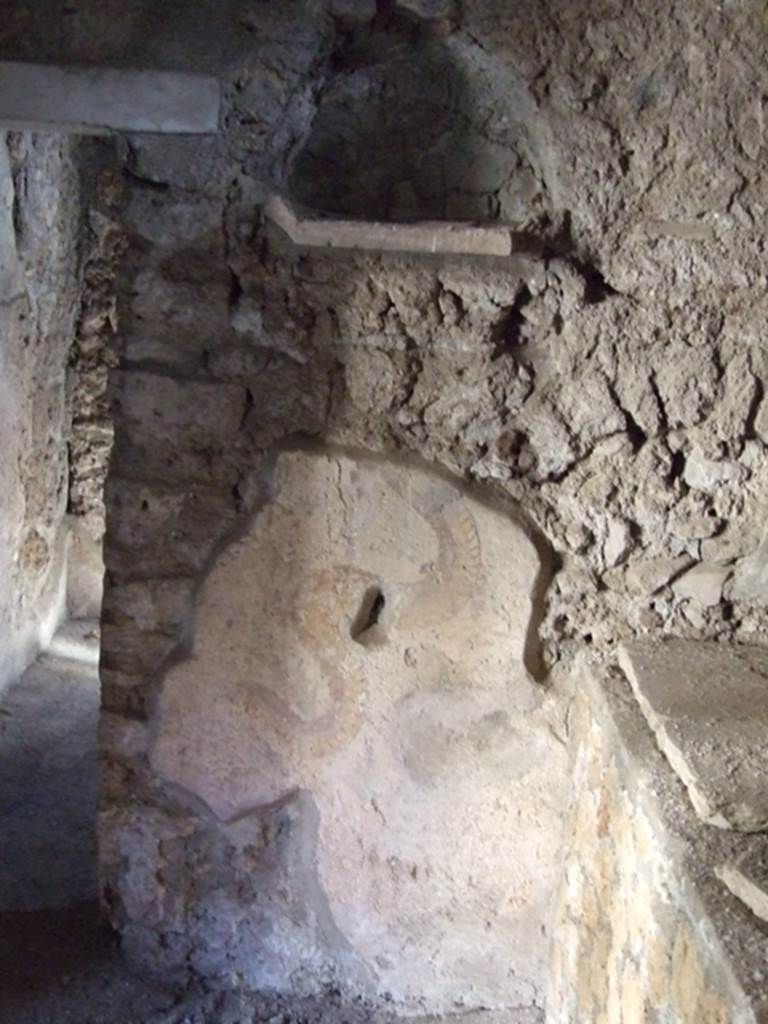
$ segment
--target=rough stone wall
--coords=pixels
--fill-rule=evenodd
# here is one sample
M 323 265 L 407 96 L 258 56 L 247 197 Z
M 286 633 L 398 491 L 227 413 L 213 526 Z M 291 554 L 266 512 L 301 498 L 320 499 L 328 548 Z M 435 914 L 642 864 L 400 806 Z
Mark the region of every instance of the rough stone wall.
M 412 452 L 507 499 L 555 576 L 546 594 L 542 574 L 524 664 L 538 678 L 586 644 L 602 652 L 634 632 L 764 641 L 766 434 L 762 215 L 768 186 L 763 139 L 764 13 L 753 3 L 572 2 L 431 4 L 414 2 L 349 5 L 256 5 L 216 14 L 228 43 L 216 42 L 228 88 L 227 132 L 209 143 L 132 139 L 124 163 L 129 248 L 119 298 L 121 368 L 113 374 L 116 446 L 107 498 L 109 516 L 103 661 L 106 771 L 103 820 L 105 897 L 136 954 L 162 968 L 216 970 L 211 961 L 194 965 L 172 921 L 183 921 L 193 879 L 214 865 L 212 889 L 239 881 L 226 867 L 247 838 L 234 837 L 181 789 L 161 783 L 147 760 L 162 679 L 193 649 L 193 598 L 226 540 L 243 529 L 269 499 L 275 450 L 300 436 L 368 452 Z M 289 189 L 325 209 L 405 216 L 466 211 L 508 217 L 539 239 L 539 256 L 500 262 L 298 253 L 258 212 L 270 189 Z M 450 80 L 480 154 L 446 179 L 430 173 L 446 156 L 440 139 L 413 164 L 421 133 L 394 155 L 401 188 L 388 195 L 375 174 L 362 179 L 322 172 L 337 139 L 351 138 L 340 172 L 353 171 L 370 140 L 370 119 L 344 116 L 362 97 L 379 110 L 401 59 L 396 44 L 404 32 L 432 74 L 452 59 Z M 264 809 L 263 888 L 282 885 L 290 872 L 295 806 Z M 386 37 L 390 62 L 377 66 L 377 40 Z M 414 106 L 423 81 L 408 74 Z M 515 84 L 496 93 L 487 81 Z M 487 165 L 492 181 L 475 178 Z
M 2 483 L 0 566 L 0 688 L 12 682 L 50 637 L 65 610 L 66 531 L 64 525 L 68 488 L 68 430 L 67 363 L 79 308 L 77 243 L 80 219 L 77 172 L 68 140 L 27 134 L 0 135 L 0 350 L 3 421 L 0 430 L 0 479 Z
M 691 879 L 704 872 L 710 853 L 706 836 L 699 836 L 692 848 L 692 863 L 687 863 L 686 844 L 670 833 L 658 797 L 665 792 L 667 767 L 657 776 L 646 761 L 659 758 L 650 739 L 651 757 L 639 758 L 618 728 L 609 703 L 594 681 L 579 693 L 572 712 L 573 788 L 563 856 L 564 868 L 553 920 L 547 1018 L 553 1024 L 587 1021 L 603 1024 L 652 1024 L 656 1022 L 726 1024 L 764 1020 L 761 980 L 745 966 L 742 980 L 758 997 L 752 1004 L 735 976 L 719 937 L 719 925 L 709 917 Z M 759 962 L 765 941 L 747 915 L 730 909 L 729 941 L 741 930 L 751 934 Z M 730 962 L 737 965 L 751 958 L 742 954 Z M 640 718 L 636 706 L 627 717 Z M 723 893 L 714 902 L 729 903 Z M 708 888 L 713 879 L 710 864 Z
M 75 335 L 69 357 L 68 387 L 71 410 L 71 423 L 68 435 L 69 459 L 68 524 L 70 529 L 67 601 L 69 615 L 73 618 L 100 618 L 103 585 L 103 537 L 105 526 L 104 489 L 114 433 L 107 392 L 108 372 L 117 362 L 111 343 L 118 326 L 116 288 L 117 267 L 126 246 L 118 215 L 123 193 L 121 177 L 115 174 L 113 143 L 102 140 L 82 139 L 79 144 L 79 178 L 87 213 L 80 235 L 81 251 L 81 293 Z

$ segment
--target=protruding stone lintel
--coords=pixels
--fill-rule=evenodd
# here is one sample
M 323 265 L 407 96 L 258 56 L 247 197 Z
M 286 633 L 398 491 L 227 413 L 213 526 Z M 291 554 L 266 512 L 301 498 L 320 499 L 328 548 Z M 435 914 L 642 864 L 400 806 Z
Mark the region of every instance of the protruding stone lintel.
M 517 254 L 531 256 L 540 255 L 541 244 L 505 225 L 442 221 L 430 221 L 411 223 L 390 223 L 378 221 L 362 221 L 340 218 L 323 218 L 312 212 L 300 210 L 280 196 L 272 195 L 264 206 L 265 216 L 283 230 L 295 244 L 302 246 L 346 249 L 375 252 L 390 251 L 425 255 L 434 254 L 472 255 L 486 257 L 509 257 Z
M 82 134 L 107 134 L 113 131 L 146 132 L 172 134 L 207 134 L 217 132 L 219 127 L 221 92 L 219 82 L 214 77 L 166 71 L 113 69 L 89 67 L 67 67 L 17 62 L 0 62 L 0 129 L 37 129 Z

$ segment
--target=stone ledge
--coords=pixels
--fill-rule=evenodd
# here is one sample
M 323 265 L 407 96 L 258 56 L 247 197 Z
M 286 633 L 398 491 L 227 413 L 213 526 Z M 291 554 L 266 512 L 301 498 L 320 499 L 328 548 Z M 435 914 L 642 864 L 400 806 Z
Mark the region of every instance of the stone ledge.
M 0 62 L 0 128 L 15 130 L 26 129 L 56 130 L 81 134 L 107 134 L 112 131 L 150 132 L 177 134 L 205 134 L 218 132 L 221 96 L 219 82 L 213 77 L 174 72 L 121 70 L 105 68 L 71 67 L 14 62 Z
M 633 694 L 630 683 L 617 666 L 586 665 L 584 687 L 596 717 L 600 722 L 605 744 L 617 753 L 622 785 L 635 801 L 642 801 L 654 820 L 657 841 L 666 850 L 676 879 L 674 899 L 687 908 L 692 927 L 719 967 L 720 979 L 729 998 L 733 1024 L 765 1024 L 768 1020 L 768 993 L 765 988 L 765 926 L 721 880 L 722 865 L 765 859 L 768 839 L 764 834 L 747 834 L 710 827 L 702 823 L 692 807 L 684 785 L 658 747 L 653 734 Z
M 273 194 L 264 206 L 265 216 L 284 231 L 295 244 L 308 247 L 380 252 L 396 252 L 426 255 L 467 255 L 485 257 L 508 257 L 515 255 L 537 256 L 541 254 L 541 242 L 506 225 L 443 221 L 429 221 L 410 223 L 394 223 L 322 217 L 311 211 L 301 210 L 281 197 Z
M 743 645 L 724 645 L 711 642 L 669 639 L 661 641 L 635 640 L 623 645 L 619 658 L 643 712 L 655 734 L 659 747 L 685 784 L 694 808 L 704 823 L 722 828 L 743 831 L 762 831 L 768 828 L 768 719 L 764 701 L 768 690 L 768 656 L 764 650 Z
M 715 869 L 717 875 L 730 890 L 736 896 L 758 917 L 768 922 L 768 842 L 758 846 L 748 847 L 739 857 Z

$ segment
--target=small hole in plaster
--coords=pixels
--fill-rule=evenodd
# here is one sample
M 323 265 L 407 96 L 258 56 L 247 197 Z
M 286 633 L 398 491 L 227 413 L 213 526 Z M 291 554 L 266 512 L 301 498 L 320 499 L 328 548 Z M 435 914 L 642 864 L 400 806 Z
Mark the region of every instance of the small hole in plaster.
M 382 639 L 381 631 L 376 629 L 386 602 L 384 595 L 379 587 L 374 586 L 367 589 L 364 595 L 358 612 L 353 621 L 350 631 L 351 638 L 356 642 L 366 646 L 377 638 Z
M 682 477 L 684 473 L 686 461 L 685 456 L 682 451 L 675 451 L 672 455 L 669 473 L 666 481 L 671 484 L 676 480 Z

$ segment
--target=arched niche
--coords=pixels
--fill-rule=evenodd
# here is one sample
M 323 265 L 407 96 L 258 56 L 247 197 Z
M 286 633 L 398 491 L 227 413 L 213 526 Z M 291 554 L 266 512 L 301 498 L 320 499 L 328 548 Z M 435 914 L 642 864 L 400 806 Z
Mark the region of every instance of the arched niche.
M 332 62 L 331 71 L 320 87 L 317 112 L 309 131 L 290 168 L 287 190 L 295 201 L 318 212 L 373 221 L 447 220 L 452 221 L 502 221 L 528 230 L 545 225 L 554 218 L 558 204 L 558 188 L 545 119 L 516 69 L 485 52 L 460 31 L 441 38 L 409 14 L 390 10 L 369 24 L 343 37 Z

